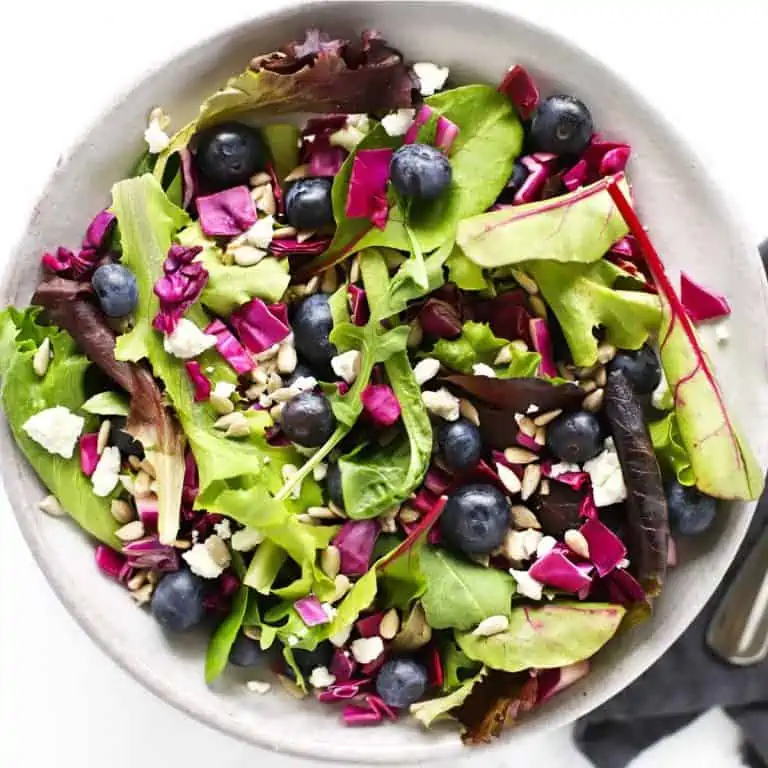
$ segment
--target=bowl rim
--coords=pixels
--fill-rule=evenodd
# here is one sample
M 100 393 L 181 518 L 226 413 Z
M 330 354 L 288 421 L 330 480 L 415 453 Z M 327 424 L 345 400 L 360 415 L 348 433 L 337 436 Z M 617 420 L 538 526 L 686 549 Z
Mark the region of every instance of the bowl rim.
M 107 626 L 101 623 L 75 599 L 64 576 L 53 568 L 38 540 L 34 525 L 22 513 L 22 489 L 3 464 L 2 471 L 5 492 L 22 534 L 35 560 L 60 601 L 94 643 L 145 689 L 202 724 L 254 746 L 310 760 L 355 763 L 411 763 L 469 756 L 459 739 L 430 747 L 401 745 L 382 754 L 382 747 L 345 747 L 343 742 L 322 742 L 322 755 L 313 749 L 313 743 L 298 744 L 286 734 L 257 730 L 229 716 L 225 708 L 214 710 L 196 705 L 193 699 L 164 682 L 164 677 L 138 661 Z M 526 33 L 548 39 L 555 45 L 600 70 L 643 110 L 654 125 L 673 146 L 676 153 L 691 167 L 695 167 L 698 179 L 708 194 L 718 194 L 710 174 L 703 169 L 697 154 L 670 121 L 631 83 L 602 60 L 571 41 L 558 31 L 518 15 L 512 7 L 488 0 L 372 0 L 304 0 L 273 9 L 243 14 L 237 20 L 174 51 L 165 59 L 139 71 L 120 92 L 107 102 L 61 153 L 33 206 L 21 234 L 9 253 L 16 253 L 35 222 L 47 191 L 68 168 L 73 157 L 86 146 L 93 126 L 105 119 L 121 104 L 132 97 L 141 84 L 166 68 L 178 65 L 194 46 L 223 43 L 244 25 L 258 21 L 273 23 L 290 19 L 298 11 L 305 13 L 315 6 L 333 7 L 400 4 L 414 6 L 436 5 L 459 9 L 474 8 L 506 22 L 512 21 Z M 543 731 L 525 731 L 515 736 L 515 744 L 550 730 L 568 725 L 596 708 L 628 686 L 660 658 L 688 627 L 705 605 L 705 601 L 700 605 L 682 606 L 677 623 L 678 632 L 663 640 L 658 654 L 650 658 L 635 654 L 632 665 L 624 667 L 623 681 L 590 693 L 567 713 L 555 713 Z M 728 239 L 744 251 L 741 234 L 748 231 L 729 199 L 720 195 L 721 222 Z M 757 502 L 748 502 L 740 523 L 743 530 L 732 541 L 719 566 L 718 583 L 731 564 L 745 536 Z M 14 259 L 10 258 L 3 271 L 0 285 L 11 285 Z M 0 420 L 5 426 L 0 443 L 13 444 L 4 414 L 0 413 Z M 511 748 L 512 744 L 501 740 L 496 746 L 483 750 Z

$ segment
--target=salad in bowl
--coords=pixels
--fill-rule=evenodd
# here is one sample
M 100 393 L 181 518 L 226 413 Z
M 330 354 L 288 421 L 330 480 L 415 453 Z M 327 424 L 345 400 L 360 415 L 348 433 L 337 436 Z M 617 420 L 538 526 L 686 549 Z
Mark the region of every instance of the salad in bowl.
M 676 559 L 675 539 L 706 531 L 721 499 L 756 499 L 763 475 L 730 416 L 694 326 L 728 316 L 728 300 L 685 273 L 677 290 L 633 207 L 628 144 L 602 134 L 577 94 L 541 93 L 523 66 L 515 64 L 494 83 L 455 85 L 440 63 L 410 62 L 373 30 L 352 43 L 313 29 L 276 52 L 258 56 L 202 105 L 197 119 L 173 133 L 160 104 L 149 113 L 145 151 L 131 176 L 113 185 L 109 206 L 96 214 L 75 251 L 63 245 L 43 255 L 40 280 L 29 307 L 0 314 L 0 365 L 2 405 L 17 444 L 48 490 L 41 511 L 71 517 L 95 543 L 95 564 L 170 634 L 207 629 L 211 636 L 201 672 L 211 684 L 229 666 L 241 667 L 249 690 L 266 695 L 277 680 L 292 693 L 336 706 L 351 727 L 412 716 L 425 726 L 449 716 L 459 723 L 465 743 L 482 743 L 589 672 L 590 659 L 617 634 L 646 619 Z

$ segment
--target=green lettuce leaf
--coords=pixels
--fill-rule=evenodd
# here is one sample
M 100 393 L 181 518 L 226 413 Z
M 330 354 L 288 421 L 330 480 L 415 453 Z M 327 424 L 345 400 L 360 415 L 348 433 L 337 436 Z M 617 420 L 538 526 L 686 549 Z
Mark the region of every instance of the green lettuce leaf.
M 245 267 L 226 265 L 221 260 L 221 250 L 214 241 L 206 237 L 202 232 L 199 222 L 195 222 L 178 233 L 177 238 L 178 242 L 188 247 L 200 246 L 204 249 L 196 259 L 203 263 L 209 274 L 208 280 L 199 301 L 214 313 L 227 318 L 235 309 L 257 297 L 272 303 L 279 301 L 283 296 L 290 281 L 287 260 L 278 260 L 272 257 L 266 257 L 253 266 Z
M 409 259 L 403 263 L 392 277 L 389 286 L 387 301 L 381 312 L 381 317 L 385 318 L 399 313 L 406 309 L 409 302 L 416 300 L 440 288 L 446 282 L 443 268 L 454 247 L 450 241 L 424 258 L 424 267 L 426 274 L 426 287 L 418 283 L 417 267 L 413 261 Z
M 562 196 L 524 205 L 506 208 L 463 219 L 459 224 L 457 242 L 467 257 L 480 267 L 491 268 L 527 261 L 551 260 L 561 262 L 591 263 L 601 259 L 613 244 L 627 234 L 628 228 L 612 199 L 604 179 L 591 185 Z M 626 182 L 621 183 L 627 189 Z
M 510 615 L 512 598 L 516 591 L 515 580 L 510 574 L 496 569 L 486 568 L 456 557 L 445 550 L 426 546 L 421 553 L 420 563 L 426 582 L 426 590 L 421 600 L 429 625 L 435 629 L 457 628 L 461 630 L 475 628 L 483 619 L 496 615 Z
M 649 424 L 649 431 L 655 452 L 663 473 L 667 476 L 674 475 L 681 484 L 687 486 L 695 486 L 695 478 L 689 457 L 682 442 L 676 416 L 673 412 L 668 414 L 664 418 Z
M 88 413 L 99 415 L 125 416 L 129 416 L 129 404 L 124 395 L 114 391 L 106 391 L 95 395 L 88 399 L 80 408 Z
M 0 373 L 2 380 L 0 399 L 14 439 L 30 464 L 49 491 L 78 525 L 96 539 L 119 551 L 121 544 L 114 533 L 120 525 L 110 513 L 111 498 L 94 495 L 91 481 L 81 471 L 78 450 L 69 460 L 49 453 L 27 435 L 22 426 L 32 416 L 42 410 L 61 405 L 76 413 L 85 401 L 84 378 L 91 361 L 79 353 L 70 334 L 51 326 L 38 325 L 39 308 L 31 308 L 21 312 L 10 307 L 0 314 Z M 46 338 L 50 339 L 53 355 L 45 376 L 41 378 L 33 371 L 32 362 L 38 346 Z
M 422 596 L 427 586 L 420 564 L 420 553 L 423 543 L 418 541 L 409 551 L 379 570 L 379 602 L 382 608 L 390 608 L 394 607 L 403 610 L 408 609 L 413 601 Z M 401 542 L 396 536 L 379 536 L 375 552 L 377 559 L 382 559 Z
M 281 185 L 287 175 L 299 165 L 299 148 L 300 132 L 297 126 L 289 123 L 276 123 L 261 126 L 261 133 L 269 149 L 275 173 Z
M 427 728 L 437 719 L 449 716 L 450 711 L 462 705 L 472 691 L 476 683 L 485 678 L 486 670 L 484 668 L 474 676 L 448 695 L 412 704 L 410 708 L 410 714 Z
M 534 352 L 522 352 L 510 346 L 512 361 L 502 366 L 495 366 L 494 361 L 500 350 L 509 344 L 509 341 L 495 336 L 488 325 L 471 321 L 463 324 L 461 336 L 455 340 L 440 339 L 429 354 L 451 369 L 462 373 L 473 374 L 473 365 L 481 363 L 493 366 L 498 378 L 515 378 L 535 376 L 541 360 L 540 355 Z
M 495 200 L 510 176 L 514 162 L 522 148 L 523 130 L 510 101 L 493 87 L 485 85 L 469 85 L 439 93 L 424 100 L 437 116 L 443 115 L 457 125 L 459 132 L 450 154 L 453 175 L 451 187 L 436 200 L 412 205 L 408 213 L 408 224 L 422 252 L 429 253 L 446 242 L 455 238 L 457 226 L 461 220 L 486 210 Z M 333 204 L 337 227 L 335 236 L 327 252 L 310 263 L 306 269 L 317 271 L 367 247 L 383 246 L 405 251 L 412 251 L 411 238 L 406 230 L 404 212 L 396 205 L 390 212 L 389 221 L 383 230 L 375 229 L 367 219 L 347 219 L 344 214 L 354 158 L 354 152 L 347 160 L 334 181 Z M 368 135 L 356 149 L 397 148 L 402 142 L 402 137 L 389 137 L 379 124 Z M 420 130 L 419 140 L 424 140 L 427 132 L 435 129 L 428 124 Z
M 487 290 L 494 284 L 484 273 L 483 268 L 468 258 L 460 248 L 456 247 L 451 254 L 446 263 L 448 269 L 449 281 L 457 285 L 460 289 L 468 291 L 480 291 Z
M 377 591 L 377 570 L 375 564 L 367 573 L 357 580 L 350 590 L 337 607 L 337 611 L 333 620 L 328 626 L 324 637 L 330 637 L 345 630 L 355 622 L 361 613 L 372 605 L 376 597 Z
M 627 273 L 611 263 L 602 259 L 592 264 L 562 263 L 554 261 L 534 261 L 526 263 L 525 268 L 539 285 L 542 296 L 559 321 L 576 365 L 586 367 L 597 362 L 598 343 L 593 330 L 601 326 L 605 333 L 605 340 L 618 348 L 639 349 L 651 334 L 658 332 L 661 320 L 661 309 L 657 296 L 637 290 L 626 290 L 615 287 L 618 280 L 628 278 Z
M 509 672 L 517 672 L 532 668 L 545 669 L 565 666 L 590 658 L 611 639 L 617 630 L 625 613 L 623 606 L 598 603 L 572 603 L 565 602 L 533 607 L 525 605 L 518 606 L 512 611 L 508 630 L 489 637 L 479 637 L 467 632 L 456 632 L 456 640 L 467 656 L 492 668 Z
M 479 663 L 469 658 L 456 644 L 452 636 L 444 640 L 441 645 L 441 656 L 443 664 L 444 679 L 442 688 L 443 692 L 450 692 L 462 686 L 467 680 L 478 672 Z

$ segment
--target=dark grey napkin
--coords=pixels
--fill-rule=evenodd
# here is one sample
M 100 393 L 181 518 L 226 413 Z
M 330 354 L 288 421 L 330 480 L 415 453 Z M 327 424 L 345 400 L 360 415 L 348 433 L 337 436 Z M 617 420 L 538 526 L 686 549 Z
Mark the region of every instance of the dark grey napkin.
M 658 662 L 635 682 L 607 703 L 578 722 L 573 733 L 577 746 L 598 768 L 622 768 L 643 750 L 660 739 L 675 732 L 712 707 L 723 707 L 742 728 L 744 736 L 744 758 L 750 766 L 765 768 L 768 764 L 768 662 L 749 667 L 735 667 L 722 661 L 709 651 L 705 643 L 705 633 L 714 611 L 735 574 L 768 522 L 768 494 L 760 503 L 750 530 L 741 549 L 718 591 L 687 631 Z

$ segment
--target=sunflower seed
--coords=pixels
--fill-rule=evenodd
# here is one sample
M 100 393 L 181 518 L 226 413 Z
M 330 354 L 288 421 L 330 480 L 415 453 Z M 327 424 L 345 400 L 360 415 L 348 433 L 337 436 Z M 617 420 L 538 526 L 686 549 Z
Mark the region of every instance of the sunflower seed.
M 536 432 L 534 436 L 534 440 L 536 444 L 542 446 L 546 445 L 546 427 L 537 427 Z
M 351 583 L 348 577 L 344 574 L 338 573 L 334 579 L 335 589 L 334 593 L 329 602 L 334 603 L 344 597 L 351 588 Z
M 615 357 L 617 350 L 615 346 L 607 343 L 603 343 L 598 347 L 597 356 L 599 362 L 604 365 L 610 362 Z
M 550 483 L 548 478 L 544 477 L 540 481 L 539 494 L 540 496 L 544 496 L 549 495 L 550 491 Z
M 125 474 L 120 474 L 118 478 L 122 486 L 131 496 L 135 496 L 135 485 L 133 477 Z
M 304 178 L 310 175 L 309 172 L 309 164 L 302 164 L 293 169 L 285 178 L 285 182 L 288 182 Z
M 153 569 L 149 569 L 147 572 L 147 580 L 150 584 L 155 585 L 159 584 L 160 578 L 160 574 L 157 570 Z
M 480 418 L 477 409 L 469 400 L 461 399 L 459 405 L 460 415 L 472 423 L 476 426 L 480 426 Z
M 186 540 L 180 539 L 176 539 L 173 543 L 173 548 L 181 550 L 187 550 L 192 547 L 192 543 Z
M 346 518 L 346 515 L 344 511 L 332 502 L 328 502 L 328 507 L 333 513 L 337 518 Z
M 512 495 L 519 493 L 521 489 L 521 483 L 516 473 L 509 467 L 498 462 L 496 465 L 498 477 L 508 492 Z
M 282 413 L 285 403 L 278 403 L 270 408 L 269 412 L 272 419 L 276 422 L 281 421 Z
M 147 582 L 147 571 L 142 569 L 137 571 L 126 583 L 127 588 L 132 592 L 137 590 Z
M 48 369 L 51 358 L 51 346 L 50 337 L 46 337 L 37 349 L 34 355 L 32 365 L 34 373 L 39 377 L 44 377 Z
M 133 455 L 129 455 L 128 460 L 129 466 L 135 471 L 139 471 L 141 468 L 141 460 L 137 456 Z
M 500 349 L 494 360 L 493 364 L 496 366 L 506 365 L 512 361 L 512 351 L 510 345 L 506 345 Z
M 527 274 L 519 270 L 512 269 L 511 274 L 521 287 L 529 294 L 534 295 L 539 292 L 538 284 Z
M 124 542 L 128 542 L 138 540 L 144 536 L 144 525 L 141 520 L 135 520 L 114 531 L 117 538 Z
M 580 386 L 583 392 L 588 393 L 593 392 L 597 387 L 597 383 L 593 380 L 589 379 L 581 382 Z
M 525 529 L 541 529 L 541 525 L 533 512 L 527 507 L 523 505 L 512 505 L 510 510 L 513 522 L 518 528 Z
M 558 363 L 557 366 L 558 371 L 561 377 L 569 381 L 575 381 L 575 375 L 571 367 L 563 363 Z
M 258 367 L 251 371 L 251 379 L 254 383 L 254 384 L 266 387 L 268 379 L 268 375 L 263 367 Z
M 568 529 L 564 535 L 564 540 L 567 547 L 580 556 L 588 560 L 590 556 L 588 542 L 582 533 L 576 529 Z
M 97 455 L 101 456 L 109 441 L 111 425 L 111 421 L 109 419 L 105 419 L 101 424 L 98 432 L 97 441 Z
M 136 601 L 137 605 L 141 606 L 149 602 L 154 591 L 154 585 L 147 583 L 138 589 L 130 593 L 132 598 Z
M 135 517 L 133 509 L 129 503 L 123 500 L 116 499 L 111 502 L 110 511 L 114 519 L 121 524 L 126 524 L 132 521 Z
M 323 573 L 331 579 L 335 579 L 340 570 L 341 560 L 340 551 L 335 545 L 329 545 L 326 549 L 321 552 L 320 563 Z
M 490 564 L 490 558 L 488 554 L 473 554 L 468 556 L 472 561 L 481 566 L 485 568 L 488 568 Z
M 605 387 L 607 380 L 607 371 L 605 366 L 600 366 L 595 375 L 595 382 L 598 387 Z
M 601 388 L 602 389 L 597 389 L 586 396 L 582 402 L 582 408 L 587 411 L 594 412 L 598 412 L 601 408 L 603 404 L 605 390 Z
M 361 276 L 360 261 L 359 255 L 356 255 L 352 260 L 349 272 L 349 282 L 353 284 L 358 282 Z
M 538 460 L 538 455 L 524 448 L 517 446 L 511 446 L 504 450 L 504 456 L 507 461 L 512 464 L 528 464 Z
M 307 508 L 307 513 L 310 517 L 321 520 L 326 519 L 335 519 L 336 517 L 332 511 L 327 506 L 312 506 Z
M 407 340 L 407 347 L 412 349 L 420 346 L 423 339 L 423 332 L 422 327 L 417 318 L 411 324 Z
M 472 635 L 483 637 L 489 637 L 498 634 L 507 630 L 509 626 L 509 617 L 502 615 L 495 615 L 483 619 L 477 627 L 472 631 Z
M 335 266 L 327 269 L 322 273 L 321 290 L 324 293 L 332 293 L 338 288 L 338 274 Z
M 61 517 L 66 514 L 64 510 L 61 506 L 56 497 L 52 495 L 48 495 L 38 503 L 38 507 L 40 510 L 53 517 Z
M 209 403 L 218 414 L 225 415 L 232 413 L 234 410 L 234 405 L 231 399 L 213 391 L 209 397 Z
M 141 460 L 140 466 L 142 470 L 148 474 L 153 478 L 156 478 L 157 474 L 156 469 L 152 460 L 155 455 L 151 452 L 147 452 L 144 459 Z
M 263 260 L 268 255 L 265 250 L 249 245 L 242 245 L 237 247 L 232 251 L 234 263 L 241 267 L 249 267 L 254 266 Z
M 515 416 L 520 432 L 529 437 L 534 437 L 537 430 L 536 424 L 528 417 L 521 414 L 516 414 Z
M 217 535 L 215 534 L 208 537 L 205 541 L 205 546 L 213 561 L 220 567 L 225 568 L 229 566 L 231 562 L 231 555 L 229 549 L 224 541 Z
M 254 201 L 258 209 L 268 215 L 274 216 L 277 211 L 275 196 L 271 184 L 259 188 L 262 192 L 259 199 Z
M 530 464 L 526 466 L 523 477 L 521 491 L 521 498 L 525 501 L 533 494 L 539 485 L 541 478 L 541 466 L 538 464 Z
M 312 295 L 318 291 L 320 284 L 320 278 L 316 275 L 309 280 L 303 287 L 302 292 L 304 296 L 308 296 Z
M 397 529 L 396 522 L 400 509 L 399 505 L 396 505 L 383 512 L 378 518 L 381 531 L 385 533 L 395 533 Z
M 277 364 L 278 372 L 282 374 L 290 374 L 294 372 L 298 362 L 296 350 L 292 343 L 282 343 L 277 356 Z
M 242 418 L 229 426 L 225 433 L 225 437 L 231 437 L 235 438 L 246 437 L 250 434 L 250 426 L 246 417 L 242 413 L 239 414 Z
M 265 171 L 255 173 L 249 180 L 251 187 L 256 187 L 263 186 L 267 184 L 271 184 L 271 179 L 270 174 Z
M 401 521 L 406 524 L 412 524 L 421 519 L 421 514 L 419 511 L 407 506 L 401 508 L 398 516 Z
M 270 394 L 283 387 L 282 378 L 275 372 L 269 374 L 267 385 L 267 392 Z M 275 353 L 278 354 L 279 350 L 279 345 Z
M 548 315 L 547 308 L 545 303 L 540 296 L 536 295 L 530 295 L 529 299 L 531 307 L 536 315 L 541 318 L 546 319 Z
M 299 244 L 303 243 L 307 241 L 316 234 L 316 230 L 301 230 L 297 232 L 296 239 Z
M 273 233 L 273 239 L 284 239 L 294 237 L 297 233 L 296 227 L 288 226 L 276 228 Z
M 550 411 L 546 412 L 537 416 L 533 419 L 534 423 L 537 427 L 542 427 L 547 425 L 553 421 L 563 413 L 562 409 L 557 409 Z
M 139 498 L 148 496 L 151 492 L 151 487 L 152 479 L 149 474 L 141 470 L 137 474 L 134 480 L 134 495 Z
M 249 626 L 243 628 L 243 634 L 250 639 L 257 641 L 261 640 L 261 628 L 257 626 Z
M 379 627 L 379 635 L 386 640 L 390 640 L 394 638 L 399 630 L 400 624 L 400 619 L 397 610 L 392 608 L 383 615 Z
M 422 386 L 437 375 L 440 369 L 440 363 L 437 359 L 428 357 L 421 360 L 414 366 L 413 371 L 414 376 L 418 384 Z

